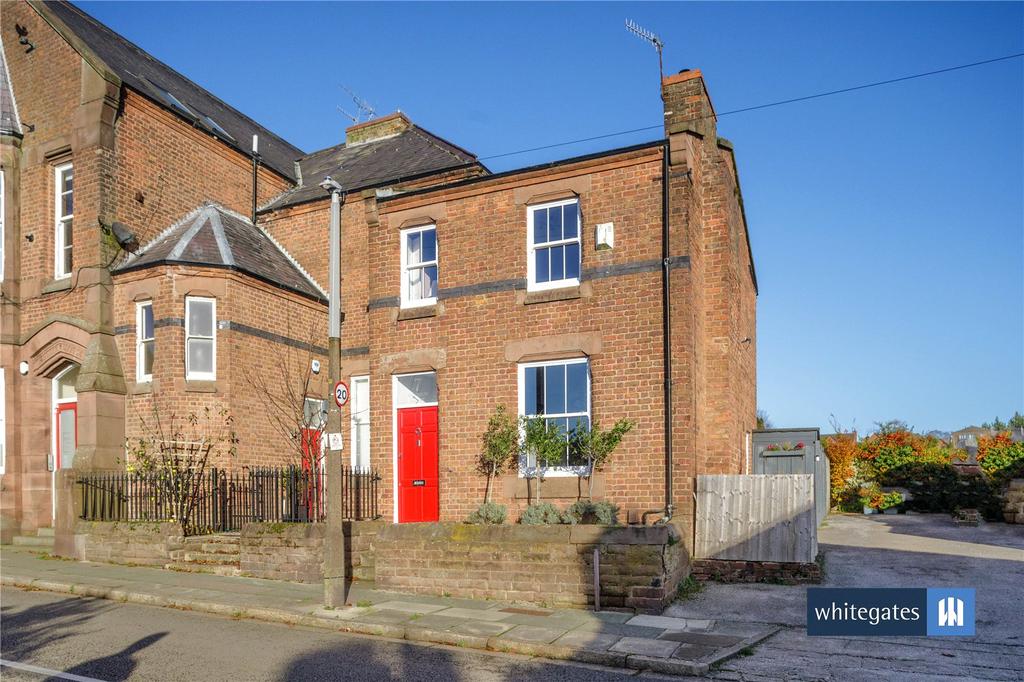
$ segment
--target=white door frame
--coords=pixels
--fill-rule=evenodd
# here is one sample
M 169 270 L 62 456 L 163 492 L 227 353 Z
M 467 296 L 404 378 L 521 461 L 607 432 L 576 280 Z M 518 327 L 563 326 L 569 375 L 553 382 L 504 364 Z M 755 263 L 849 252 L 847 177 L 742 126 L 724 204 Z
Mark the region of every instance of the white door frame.
M 421 375 L 434 375 L 436 384 L 436 370 L 404 373 L 392 375 L 392 448 L 393 492 L 393 522 L 398 523 L 399 506 L 398 493 L 398 467 L 397 463 L 398 451 L 398 437 L 397 416 L 399 408 L 438 407 L 439 401 L 398 405 L 398 382 L 400 377 L 407 377 Z
M 56 476 L 58 468 L 57 454 L 58 450 L 59 426 L 57 422 L 57 409 L 60 404 L 76 403 L 75 415 L 76 423 L 76 450 L 77 448 L 77 390 L 75 397 L 60 399 L 58 395 L 58 383 L 61 377 L 81 366 L 73 363 L 69 363 L 51 378 L 51 407 L 50 411 L 51 439 L 49 458 L 53 461 L 53 468 L 51 472 L 51 503 L 52 523 L 56 523 Z

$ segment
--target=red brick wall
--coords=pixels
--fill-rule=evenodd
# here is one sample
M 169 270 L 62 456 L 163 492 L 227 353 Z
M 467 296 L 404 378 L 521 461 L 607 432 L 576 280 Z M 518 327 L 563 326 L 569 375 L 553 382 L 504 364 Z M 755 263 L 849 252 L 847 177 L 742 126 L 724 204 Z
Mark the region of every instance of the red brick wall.
M 397 322 L 395 307 L 370 310 L 372 458 L 384 475 L 384 509 L 392 509 L 391 356 L 415 349 L 443 349 L 447 364 L 437 372 L 440 392 L 441 519 L 461 520 L 483 500 L 485 479 L 476 472 L 474 460 L 487 419 L 499 403 L 518 409 L 517 364 L 504 358 L 507 341 L 568 333 L 590 334 L 600 338 L 604 351 L 591 357 L 592 418 L 607 425 L 624 416 L 636 422 L 604 474 L 606 497 L 634 510 L 658 507 L 663 495 L 662 366 L 660 270 L 586 281 L 578 299 L 524 305 L 522 292 L 510 291 L 442 300 L 437 317 Z M 514 202 L 515 188 L 556 180 L 589 177 L 589 188 L 581 194 L 583 268 L 660 260 L 660 152 L 645 150 L 588 163 L 434 194 L 418 203 L 446 201 L 446 217 L 437 221 L 441 289 L 526 277 L 526 204 Z M 391 221 L 389 213 L 414 207 L 417 199 L 399 199 L 381 204 L 380 225 L 370 227 L 370 300 L 397 296 L 399 289 L 399 226 Z M 593 231 L 596 223 L 615 222 L 616 249 L 596 252 Z M 526 501 L 504 498 L 502 482 L 496 484 L 497 499 L 518 509 Z
M 157 418 L 166 425 L 173 416 L 181 427 L 190 413 L 202 417 L 204 432 L 223 433 L 233 429 L 238 437 L 237 454 L 229 458 L 226 445 L 218 449 L 214 465 L 228 468 L 299 463 L 298 450 L 291 445 L 278 421 L 298 417 L 303 386 L 309 376 L 308 391 L 310 397 L 326 396 L 326 357 L 316 352 L 220 326 L 228 322 L 300 342 L 323 346 L 325 306 L 230 271 L 179 267 L 160 267 L 118 276 L 115 291 L 117 342 L 130 391 L 126 409 L 127 437 L 133 441 L 152 432 Z M 192 295 L 212 296 L 217 299 L 216 382 L 190 382 L 185 380 L 184 337 L 185 296 Z M 152 383 L 136 384 L 136 301 L 153 300 L 155 320 L 176 320 L 155 330 L 156 355 Z M 317 376 L 306 371 L 312 358 L 323 361 L 324 370 Z M 273 402 L 260 398 L 264 386 L 273 390 Z M 274 406 L 290 394 L 296 397 L 279 409 Z M 220 410 L 232 416 L 233 424 L 227 425 Z
M 117 128 L 117 158 L 118 170 L 115 181 L 118 218 L 132 229 L 143 244 L 204 201 L 214 201 L 247 216 L 251 213 L 252 167 L 249 159 L 135 92 L 128 90 Z M 259 204 L 264 203 L 289 187 L 291 183 L 261 165 L 258 184 Z

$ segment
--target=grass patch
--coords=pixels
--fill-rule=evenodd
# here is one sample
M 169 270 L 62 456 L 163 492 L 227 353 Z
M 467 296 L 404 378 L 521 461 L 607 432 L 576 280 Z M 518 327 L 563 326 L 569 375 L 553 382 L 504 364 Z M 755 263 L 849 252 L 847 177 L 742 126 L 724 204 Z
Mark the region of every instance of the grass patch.
M 691 574 L 681 581 L 677 589 L 677 600 L 684 600 L 692 598 L 701 592 L 704 584 L 699 581 Z
M 359 600 L 356 604 L 357 607 L 364 608 L 368 608 L 372 606 L 373 602 L 369 600 Z

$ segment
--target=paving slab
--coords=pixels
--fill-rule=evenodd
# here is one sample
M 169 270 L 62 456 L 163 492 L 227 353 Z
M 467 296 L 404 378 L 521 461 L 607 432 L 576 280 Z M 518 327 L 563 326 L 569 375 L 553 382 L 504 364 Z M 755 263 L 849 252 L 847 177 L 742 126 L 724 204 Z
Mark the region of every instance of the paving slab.
M 690 661 L 697 661 L 708 658 L 720 650 L 719 648 L 714 646 L 683 643 L 672 655 L 671 657 Z
M 374 609 L 397 611 L 418 614 L 427 614 L 446 609 L 448 607 L 444 605 L 434 605 L 417 602 L 395 601 L 382 602 L 374 605 Z
M 622 638 L 619 635 L 589 631 L 574 630 L 567 633 L 553 643 L 574 648 L 598 651 L 605 651 L 609 649 Z
M 682 631 L 690 629 L 690 622 L 688 619 L 672 617 L 648 615 L 637 615 L 626 621 L 626 624 L 665 629 L 669 629 Z M 704 620 L 700 629 L 707 629 L 707 621 Z
M 599 621 L 611 623 L 624 623 L 634 617 L 633 613 L 606 611 L 601 611 L 597 612 L 589 612 Z
M 469 635 L 489 637 L 497 636 L 502 634 L 514 627 L 512 624 L 506 624 L 502 622 L 490 622 L 489 621 L 463 621 L 451 627 L 451 631 Z
M 663 658 L 668 658 L 679 647 L 679 643 L 670 641 L 632 637 L 624 637 L 609 648 L 609 650 L 622 653 Z
M 728 647 L 738 643 L 744 639 L 743 637 L 732 635 L 679 631 L 667 631 L 658 638 L 660 639 L 716 648 Z
M 575 630 L 617 635 L 623 637 L 638 637 L 655 639 L 665 631 L 663 628 L 656 628 L 615 623 L 586 623 L 575 628 Z
M 507 632 L 501 635 L 501 639 L 513 640 L 523 642 L 534 643 L 549 644 L 565 634 L 565 630 L 561 629 L 520 625 L 513 628 Z
M 410 623 L 419 627 L 428 628 L 438 630 L 445 630 L 466 622 L 465 619 L 440 615 L 435 613 L 412 618 Z
M 369 610 L 365 613 L 357 614 L 352 620 L 369 623 L 388 624 L 403 624 L 409 622 L 411 618 L 414 614 L 406 612 L 394 611 L 378 611 L 374 609 Z
M 483 609 L 470 609 L 469 608 L 449 608 L 435 613 L 446 616 L 487 621 L 502 621 L 510 617 L 512 614 L 503 613 L 497 610 Z

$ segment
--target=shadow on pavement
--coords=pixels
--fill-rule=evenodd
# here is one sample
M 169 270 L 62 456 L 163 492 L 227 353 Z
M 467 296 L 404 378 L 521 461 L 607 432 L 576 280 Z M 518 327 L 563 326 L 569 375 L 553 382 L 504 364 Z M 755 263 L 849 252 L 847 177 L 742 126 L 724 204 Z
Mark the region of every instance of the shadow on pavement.
M 137 666 L 134 654 L 150 646 L 166 636 L 168 632 L 158 632 L 140 639 L 116 653 L 84 662 L 64 671 L 67 674 L 86 676 L 99 675 L 107 682 L 122 682 L 129 679 Z
M 17 661 L 28 660 L 32 654 L 58 642 L 76 636 L 91 619 L 115 607 L 109 602 L 72 597 L 53 602 L 21 609 L 6 606 L 2 610 L 3 627 L 0 631 L 0 648 L 5 658 Z

